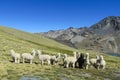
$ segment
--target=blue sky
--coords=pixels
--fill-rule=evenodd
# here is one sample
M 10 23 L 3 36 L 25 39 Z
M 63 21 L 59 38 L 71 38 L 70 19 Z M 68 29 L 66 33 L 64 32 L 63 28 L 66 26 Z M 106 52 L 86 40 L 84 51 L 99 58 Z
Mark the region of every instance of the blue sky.
M 6 26 L 29 32 L 33 33 L 36 32 L 45 32 L 51 30 L 66 29 L 69 27 L 73 27 L 80 28 L 78 27 L 88 26 L 88 27 L 96 23 L 102 19 L 108 16 L 120 16 L 120 0 L 0 0 L 0 25 L 2 26 Z

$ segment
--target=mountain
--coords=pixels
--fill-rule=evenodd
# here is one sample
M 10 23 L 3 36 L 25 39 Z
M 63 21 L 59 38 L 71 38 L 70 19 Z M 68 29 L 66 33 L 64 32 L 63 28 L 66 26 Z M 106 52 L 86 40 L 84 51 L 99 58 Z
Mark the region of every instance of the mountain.
M 108 17 L 107 17 L 103 19 L 97 23 L 89 27 L 75 28 L 71 27 L 65 30 L 52 30 L 47 32 L 41 33 L 40 34 L 46 37 L 51 38 L 57 41 L 70 46 L 78 49 L 84 48 L 87 49 L 93 49 L 98 50 L 103 52 L 112 53 L 118 53 L 119 51 L 119 46 L 120 42 L 119 44 L 120 37 L 119 39 L 120 33 L 119 35 L 120 31 L 120 17 L 118 16 L 110 16 Z
M 99 22 L 95 24 L 90 27 L 96 34 L 104 35 L 105 34 L 112 34 L 110 35 L 117 34 L 119 31 L 120 33 L 120 17 L 118 16 L 110 16 L 105 18 Z M 102 33 L 101 34 L 101 32 L 102 32 Z
M 26 32 L 10 28 L 0 26 L 0 80 L 29 80 L 42 80 L 74 80 L 78 79 L 79 80 L 83 79 L 84 80 L 107 80 L 119 80 L 120 78 L 120 58 L 118 57 L 112 56 L 105 54 L 101 53 L 98 51 L 90 50 L 86 50 L 82 49 L 78 50 L 75 49 L 59 43 L 53 40 L 47 38 L 39 34 L 33 34 Z M 78 51 L 84 53 L 90 53 L 90 58 L 95 57 L 95 55 L 103 55 L 107 63 L 106 68 L 103 70 L 98 70 L 93 67 L 89 67 L 89 69 L 88 70 L 76 68 L 73 69 L 69 68 L 64 68 L 62 64 L 63 64 L 62 59 L 64 53 L 68 54 L 68 56 L 72 56 L 73 51 Z M 27 62 L 23 64 L 22 62 L 22 58 L 20 59 L 20 63 L 18 64 L 12 62 L 12 58 L 10 54 L 10 50 L 12 49 L 16 50 L 14 51 L 21 54 L 20 55 L 23 53 L 31 53 L 31 52 L 34 48 L 35 50 L 39 49 L 42 49 L 44 55 L 45 54 L 54 55 L 59 52 L 61 52 L 61 60 L 59 63 L 59 65 L 45 65 L 47 64 L 42 65 L 40 64 L 40 60 L 38 59 L 38 55 L 36 54 L 32 64 L 30 64 L 26 61 Z M 72 30 L 71 34 L 75 37 L 75 35 L 81 36 L 85 38 L 86 39 L 80 41 L 84 41 L 87 40 L 89 34 L 88 28 L 84 28 L 78 29 L 70 28 L 67 30 Z M 75 32 L 79 30 L 80 34 L 76 34 Z M 91 34 L 93 34 L 92 32 Z M 85 31 L 87 32 L 84 32 Z M 66 33 L 67 35 L 67 32 Z
M 65 30 L 55 30 L 57 31 L 52 30 L 44 33 L 40 33 L 42 35 L 46 37 L 54 39 L 64 44 L 66 44 L 72 47 L 73 47 L 77 48 L 75 44 L 85 39 L 86 39 L 88 33 L 84 31 L 87 31 L 87 27 L 81 28 L 75 28 L 71 27 Z M 35 33 L 38 34 L 39 34 L 39 33 Z

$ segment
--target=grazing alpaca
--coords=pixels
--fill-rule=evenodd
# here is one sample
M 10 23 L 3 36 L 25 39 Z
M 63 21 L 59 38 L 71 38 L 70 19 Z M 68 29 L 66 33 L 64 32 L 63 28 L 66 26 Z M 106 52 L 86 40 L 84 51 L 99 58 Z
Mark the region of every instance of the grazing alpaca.
M 73 68 L 75 68 L 75 64 L 77 60 L 76 57 L 76 53 L 74 53 L 74 57 L 67 57 L 67 54 L 64 54 L 64 56 L 63 60 L 64 62 L 63 61 L 64 66 L 64 67 L 68 68 L 70 64 L 71 65 L 72 65 Z
M 100 67 L 103 69 L 105 69 L 106 62 L 103 57 L 104 56 L 100 55 Z
M 55 64 L 53 63 L 57 64 L 58 64 L 58 63 L 60 60 L 61 54 L 59 53 L 55 56 L 51 56 L 51 60 L 50 58 L 51 64 Z
M 89 57 L 89 53 L 86 53 L 86 55 L 84 61 L 84 65 L 85 69 L 88 69 L 88 65 L 90 64 Z
M 24 64 L 25 60 L 30 60 L 30 64 L 32 64 L 32 60 L 34 59 L 35 54 L 35 50 L 33 50 L 31 54 L 29 53 L 23 53 L 22 56 L 23 62 Z
M 50 55 L 40 54 L 42 53 L 41 50 L 37 50 L 39 59 L 40 60 L 42 65 L 44 64 L 44 61 L 47 61 L 48 64 L 50 64 L 50 59 L 51 59 Z
M 21 62 L 20 61 L 20 54 L 19 53 L 15 53 L 15 51 L 14 50 L 10 50 L 10 52 L 14 62 L 17 63 Z
M 83 68 L 85 60 L 84 59 L 84 54 L 82 52 L 77 60 L 78 64 L 79 64 L 79 68 Z
M 97 54 L 96 57 L 97 58 L 94 58 L 90 59 L 90 64 L 94 66 L 95 68 L 99 69 L 100 63 L 100 58 Z

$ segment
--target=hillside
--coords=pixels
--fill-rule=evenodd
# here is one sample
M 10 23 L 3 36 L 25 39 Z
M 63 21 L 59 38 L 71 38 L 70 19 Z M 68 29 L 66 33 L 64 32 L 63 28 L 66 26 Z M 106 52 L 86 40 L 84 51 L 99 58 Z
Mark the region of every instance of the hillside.
M 82 49 L 92 49 L 101 51 L 105 53 L 119 53 L 120 51 L 120 45 L 119 41 L 120 31 L 120 17 L 118 16 L 110 16 L 108 17 L 107 17 L 99 21 L 98 23 L 94 24 L 88 28 L 87 27 L 75 28 L 71 27 L 65 30 L 62 30 L 50 31 L 43 33 L 39 33 L 42 35 L 46 37 L 51 38 L 57 41 L 70 46 L 78 49 L 84 48 Z
M 62 51 L 66 51 L 71 52 L 72 50 L 76 50 L 74 49 L 69 47 L 61 44 L 53 40 L 48 39 L 42 36 L 40 36 L 33 34 L 21 31 L 18 30 L 5 27 L 0 27 L 0 39 L 1 37 L 0 41 L 2 45 L 0 45 L 5 47 L 1 47 L 2 52 L 4 50 L 16 49 L 17 50 L 24 50 L 22 51 L 27 50 L 25 49 L 32 51 L 30 50 L 34 48 L 38 49 L 41 49 L 47 51 L 49 51 L 58 52 L 62 50 Z
M 82 80 L 119 80 L 120 78 L 120 62 L 119 64 L 120 58 L 111 56 L 110 55 L 106 55 L 97 51 L 87 50 L 83 49 L 79 50 L 79 51 L 80 52 L 84 53 L 89 52 L 90 54 L 90 58 L 95 57 L 95 55 L 100 55 L 100 54 L 104 55 L 107 65 L 105 70 L 98 70 L 94 68 L 89 66 L 89 68 L 88 70 L 76 68 L 75 69 L 69 68 L 68 69 L 63 67 L 61 64 L 62 64 L 62 60 L 60 63 L 60 65 L 41 65 L 39 60 L 38 59 L 37 54 L 33 62 L 33 64 L 31 64 L 27 63 L 23 64 L 21 59 L 21 63 L 17 64 L 13 63 L 10 54 L 10 49 L 14 49 L 17 52 L 21 54 L 25 52 L 31 52 L 34 48 L 35 50 L 40 49 L 42 49 L 44 53 L 44 54 L 48 54 L 52 55 L 57 53 L 58 52 L 65 53 L 69 54 L 70 52 L 72 56 L 72 51 L 78 51 L 77 50 L 70 47 L 66 46 L 54 41 L 55 40 L 48 39 L 42 36 L 25 32 L 10 28 L 4 27 L 1 26 L 0 29 L 0 80 L 42 80 Z

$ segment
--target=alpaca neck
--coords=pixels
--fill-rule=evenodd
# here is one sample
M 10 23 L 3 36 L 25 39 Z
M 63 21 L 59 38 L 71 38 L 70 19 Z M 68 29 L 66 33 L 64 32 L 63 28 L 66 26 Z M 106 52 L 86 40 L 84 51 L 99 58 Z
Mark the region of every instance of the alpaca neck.
M 39 60 L 41 57 L 41 53 L 38 53 Z
M 89 59 L 89 55 L 87 55 L 87 59 Z
M 15 51 L 13 50 L 11 50 L 11 55 L 15 54 Z
M 59 55 L 55 58 L 59 59 L 60 57 L 60 55 Z
M 33 52 L 32 54 L 33 58 L 35 56 L 35 52 Z
M 102 57 L 100 60 L 104 60 Z
M 73 52 L 74 56 L 74 58 L 78 59 L 77 58 L 77 53 L 75 52 Z
M 63 57 L 64 61 L 67 59 L 67 55 L 64 55 L 64 59 Z
M 16 54 L 11 52 L 12 57 L 14 54 Z

